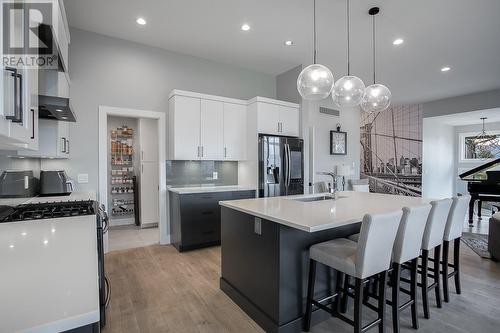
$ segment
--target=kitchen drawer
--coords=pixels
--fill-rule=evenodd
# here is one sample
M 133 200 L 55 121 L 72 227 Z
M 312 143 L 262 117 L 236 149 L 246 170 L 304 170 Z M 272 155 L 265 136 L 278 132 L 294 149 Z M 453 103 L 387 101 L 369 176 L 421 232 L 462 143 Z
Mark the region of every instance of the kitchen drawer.
M 237 191 L 231 192 L 231 199 L 225 199 L 228 200 L 239 200 L 244 199 L 255 198 L 256 197 L 255 190 L 249 190 L 247 191 Z

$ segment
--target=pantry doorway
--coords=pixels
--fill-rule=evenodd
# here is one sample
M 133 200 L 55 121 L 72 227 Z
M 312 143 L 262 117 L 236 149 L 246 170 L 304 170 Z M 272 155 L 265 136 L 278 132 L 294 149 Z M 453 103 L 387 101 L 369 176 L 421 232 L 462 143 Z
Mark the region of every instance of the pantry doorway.
M 166 211 L 165 138 L 165 114 L 160 112 L 100 106 L 99 111 L 99 202 L 104 205 L 109 217 L 110 225 L 109 232 L 105 240 L 105 248 L 109 251 L 145 246 L 157 243 L 164 244 L 169 244 Z

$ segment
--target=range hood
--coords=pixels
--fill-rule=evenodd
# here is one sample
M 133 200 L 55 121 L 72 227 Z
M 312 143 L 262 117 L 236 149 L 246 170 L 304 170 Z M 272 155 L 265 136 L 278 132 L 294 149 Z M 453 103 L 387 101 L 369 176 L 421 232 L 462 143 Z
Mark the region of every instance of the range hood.
M 75 122 L 76 120 L 70 101 L 70 91 L 69 78 L 67 73 L 53 70 L 40 70 L 38 74 L 39 82 L 39 93 L 38 97 L 39 107 L 39 118 L 43 118 L 55 120 Z
M 71 103 L 69 98 L 63 97 L 51 96 L 43 95 L 39 95 L 39 118 L 43 118 L 56 120 L 63 121 L 76 122 L 76 119 L 72 111 Z

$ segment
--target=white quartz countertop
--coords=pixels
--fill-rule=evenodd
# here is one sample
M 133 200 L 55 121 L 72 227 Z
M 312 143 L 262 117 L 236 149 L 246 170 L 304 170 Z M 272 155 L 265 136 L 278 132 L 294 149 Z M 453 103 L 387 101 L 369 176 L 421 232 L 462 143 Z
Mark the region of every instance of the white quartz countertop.
M 232 186 L 212 186 L 190 187 L 172 187 L 168 189 L 169 191 L 180 194 L 206 193 L 214 192 L 218 192 L 241 191 L 248 191 L 255 190 L 255 188 L 248 187 L 236 185 Z
M 0 332 L 60 332 L 87 325 L 99 321 L 98 267 L 96 225 L 96 215 L 5 223 L 0 223 L 0 261 L 2 265 L 0 279 Z
M 227 201 L 221 201 L 220 205 L 294 228 L 308 232 L 314 232 L 333 228 L 355 223 L 361 222 L 364 215 L 368 213 L 372 214 L 389 212 L 401 209 L 406 206 L 410 207 L 429 203 L 431 199 L 374 193 L 344 191 L 338 193 L 338 199 L 308 202 L 302 202 L 295 199 L 324 196 L 329 194 L 319 194 L 264 198 Z

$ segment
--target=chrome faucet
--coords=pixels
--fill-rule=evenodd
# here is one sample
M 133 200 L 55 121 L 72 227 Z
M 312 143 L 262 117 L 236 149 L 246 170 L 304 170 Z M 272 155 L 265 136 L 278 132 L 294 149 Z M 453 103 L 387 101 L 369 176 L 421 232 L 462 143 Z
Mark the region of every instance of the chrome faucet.
M 321 175 L 327 175 L 332 177 L 332 184 L 331 186 L 329 182 L 329 187 L 328 191 L 332 196 L 336 197 L 338 191 L 337 180 L 337 175 L 333 172 L 319 172 L 316 174 Z

